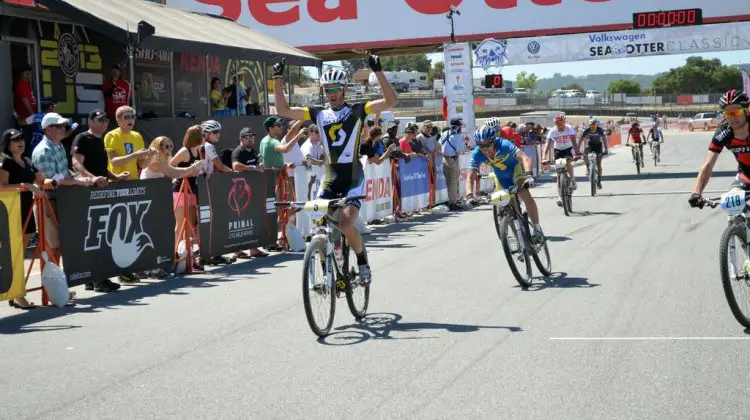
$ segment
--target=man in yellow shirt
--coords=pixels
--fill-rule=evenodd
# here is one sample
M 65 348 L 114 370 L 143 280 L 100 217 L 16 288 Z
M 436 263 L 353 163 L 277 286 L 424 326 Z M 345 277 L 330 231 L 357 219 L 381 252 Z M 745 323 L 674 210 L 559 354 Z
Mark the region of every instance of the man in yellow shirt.
M 109 157 L 109 170 L 113 173 L 127 173 L 127 180 L 139 180 L 139 163 L 143 163 L 157 151 L 145 149 L 144 141 L 141 135 L 133 129 L 136 117 L 135 112 L 130 106 L 120 106 L 116 112 L 116 120 L 119 127 L 111 131 L 106 134 L 104 140 L 105 148 Z

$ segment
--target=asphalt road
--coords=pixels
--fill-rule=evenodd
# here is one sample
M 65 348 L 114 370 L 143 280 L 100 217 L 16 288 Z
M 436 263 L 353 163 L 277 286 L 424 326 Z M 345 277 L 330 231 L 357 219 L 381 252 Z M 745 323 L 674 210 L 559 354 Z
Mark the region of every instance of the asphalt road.
M 319 342 L 306 325 L 300 292 L 301 255 L 288 255 L 240 264 L 204 276 L 150 283 L 107 295 L 85 295 L 76 308 L 42 309 L 19 315 L 4 306 L 0 313 L 0 353 L 2 361 L 0 418 L 182 419 L 373 418 L 633 418 L 745 418 L 750 409 L 747 397 L 750 341 L 726 305 L 718 274 L 718 241 L 725 222 L 720 210 L 691 210 L 686 203 L 696 173 L 707 152 L 708 133 L 667 134 L 662 163 L 655 169 L 650 161 L 638 177 L 625 148 L 605 160 L 604 190 L 593 199 L 581 187 L 572 204 L 580 213 L 568 218 L 554 203 L 551 183 L 536 188 L 556 275 L 526 291 L 519 289 L 508 268 L 487 207 L 458 214 L 426 216 L 413 222 L 381 227 L 368 237 L 375 279 L 369 317 L 357 324 L 341 299 L 332 336 Z M 728 151 L 722 157 L 708 190 L 724 191 L 736 166 Z M 583 169 L 577 171 L 583 188 Z

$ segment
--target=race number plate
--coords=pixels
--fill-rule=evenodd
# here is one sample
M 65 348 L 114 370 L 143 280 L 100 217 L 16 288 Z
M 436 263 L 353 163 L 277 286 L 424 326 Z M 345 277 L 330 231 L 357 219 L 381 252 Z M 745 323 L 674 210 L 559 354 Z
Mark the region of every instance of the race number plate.
M 303 212 L 323 215 L 327 212 L 330 201 L 331 200 L 318 199 L 312 200 L 305 203 L 303 210 Z
M 731 215 L 735 215 L 741 213 L 744 209 L 746 205 L 745 196 L 745 191 L 730 191 L 721 196 L 721 208 L 727 213 Z
M 508 191 L 504 190 L 500 190 L 492 193 L 491 198 L 491 202 L 496 205 L 503 207 L 507 206 L 511 199 L 511 195 Z
M 567 163 L 566 159 L 557 159 L 555 162 L 556 169 L 560 169 L 565 168 Z

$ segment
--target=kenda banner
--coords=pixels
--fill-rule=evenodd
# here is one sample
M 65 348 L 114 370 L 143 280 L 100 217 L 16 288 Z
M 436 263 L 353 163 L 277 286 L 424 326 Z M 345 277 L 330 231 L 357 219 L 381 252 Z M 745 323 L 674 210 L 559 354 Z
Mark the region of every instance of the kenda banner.
M 408 163 L 403 159 L 399 159 L 399 175 L 401 195 L 401 210 L 406 213 L 413 212 L 420 209 L 425 208 L 429 205 L 429 181 L 427 160 L 418 157 L 410 159 Z
M 474 124 L 473 93 L 473 75 L 471 59 L 473 53 L 469 43 L 460 43 L 458 44 L 447 44 L 444 48 L 444 70 L 445 74 L 444 95 L 447 99 L 447 116 L 449 121 L 455 118 L 462 118 L 464 124 L 462 133 L 473 133 L 475 128 Z
M 393 196 L 391 164 L 390 159 L 386 159 L 380 164 L 374 164 L 366 161 L 367 158 L 363 158 L 363 163 L 365 175 L 365 191 L 366 199 L 362 201 L 362 205 L 360 211 L 360 216 L 364 221 L 368 222 L 379 219 L 383 219 L 388 216 L 393 214 Z
M 167 5 L 206 13 L 219 14 L 294 46 L 310 51 L 328 51 L 358 48 L 364 49 L 450 42 L 450 23 L 444 18 L 453 6 L 461 13 L 454 16 L 455 34 L 459 41 L 480 40 L 488 38 L 501 39 L 538 35 L 580 33 L 598 30 L 622 30 L 632 27 L 633 13 L 692 8 L 702 8 L 704 23 L 737 21 L 750 18 L 750 2 L 744 0 L 410 0 L 167 0 Z
M 60 244 L 62 251 L 63 266 L 70 286 L 88 282 L 96 282 L 118 275 L 170 267 L 173 261 L 174 249 L 174 230 L 175 220 L 173 211 L 172 186 L 167 178 L 119 182 L 101 188 L 63 187 L 56 189 L 57 216 L 59 221 Z
M 277 211 L 275 207 L 275 171 L 265 171 L 264 173 L 252 172 L 213 174 L 198 186 L 199 193 L 200 213 L 199 217 L 201 248 L 201 256 L 208 258 L 268 245 L 275 243 L 277 236 Z
M 750 22 L 739 22 L 710 25 L 640 30 L 633 30 L 617 32 L 602 32 L 545 37 L 509 39 L 507 46 L 508 65 L 519 65 L 608 59 L 678 54 L 699 54 L 726 51 L 745 50 L 750 49 Z

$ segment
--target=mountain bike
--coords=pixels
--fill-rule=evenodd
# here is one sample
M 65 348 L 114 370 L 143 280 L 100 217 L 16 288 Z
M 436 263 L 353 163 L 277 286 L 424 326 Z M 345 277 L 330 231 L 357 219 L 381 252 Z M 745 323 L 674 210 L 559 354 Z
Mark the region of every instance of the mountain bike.
M 721 236 L 719 249 L 720 271 L 724 292 L 731 311 L 738 322 L 746 328 L 750 328 L 750 304 L 748 303 L 750 291 L 750 252 L 748 252 L 748 238 L 750 238 L 750 226 L 747 222 L 750 218 L 750 208 L 747 203 L 750 198 L 750 192 L 733 190 L 726 193 L 720 197 L 706 200 L 701 203 L 713 208 L 720 206 L 727 215 L 728 225 Z M 745 289 L 746 298 L 738 297 L 739 291 L 735 294 L 734 287 Z M 740 302 L 745 302 L 746 309 L 740 308 Z M 738 263 L 736 259 L 739 253 L 740 259 Z
M 632 147 L 633 149 L 633 154 L 635 159 L 635 163 L 637 171 L 637 175 L 641 173 L 642 159 L 640 148 L 637 143 L 633 144 L 629 143 L 628 142 L 627 147 Z
M 562 201 L 562 205 L 565 215 L 569 217 L 572 212 L 572 196 L 573 192 L 572 179 L 568 173 L 566 168 L 567 162 L 571 161 L 572 162 L 579 160 L 579 157 L 572 158 L 568 157 L 555 160 L 554 162 L 558 181 L 558 195 Z M 548 164 L 552 161 L 544 161 L 543 164 Z
M 512 272 L 517 281 L 522 287 L 527 288 L 532 285 L 532 273 L 531 261 L 532 257 L 542 275 L 547 276 L 551 275 L 551 259 L 546 240 L 538 241 L 533 240 L 531 233 L 533 229 L 527 212 L 522 208 L 522 203 L 517 195 L 519 188 L 514 186 L 508 189 L 494 192 L 491 196 L 495 226 L 503 246 L 503 250 Z M 524 265 L 522 274 L 516 264 L 516 260 Z
M 658 141 L 651 141 L 650 143 L 652 150 L 653 158 L 654 162 L 654 166 L 657 166 L 657 164 L 660 159 L 660 144 L 661 142 L 657 140 Z
M 595 152 L 591 151 L 588 154 L 588 165 L 589 179 L 591 190 L 591 197 L 595 196 L 597 191 L 597 183 L 600 181 L 597 169 L 597 160 L 598 156 Z
M 314 221 L 311 234 L 312 238 L 304 254 L 302 284 L 303 300 L 307 321 L 313 332 L 320 337 L 328 335 L 333 323 L 337 297 L 344 291 L 350 311 L 357 320 L 365 316 L 369 304 L 370 284 L 362 285 L 360 281 L 356 256 L 337 226 L 343 208 L 347 206 L 346 198 L 332 200 L 318 199 L 305 202 L 277 202 L 276 206 L 288 206 L 295 212 L 307 212 Z M 365 199 L 365 196 L 347 198 L 357 200 Z M 316 319 L 316 315 L 320 315 L 322 320 Z M 319 302 L 320 308 L 314 307 Z

